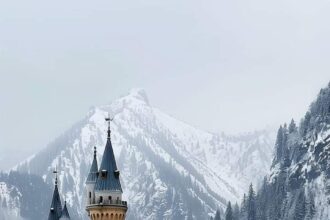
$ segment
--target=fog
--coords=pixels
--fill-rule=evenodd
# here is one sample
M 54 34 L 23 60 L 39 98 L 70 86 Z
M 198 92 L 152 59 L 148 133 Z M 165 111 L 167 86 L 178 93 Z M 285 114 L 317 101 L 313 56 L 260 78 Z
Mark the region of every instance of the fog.
M 28 1 L 0 1 L 0 170 L 9 168 L 19 161 L 43 148 L 50 141 L 84 116 L 91 106 L 107 103 L 135 87 L 145 88 L 151 104 L 179 119 L 200 128 L 214 132 L 236 133 L 261 129 L 269 126 L 274 127 L 293 118 L 300 119 L 318 92 L 329 80 L 330 29 L 328 23 L 330 19 L 330 2 L 326 0 L 233 0 L 229 1 L 219 0 L 162 0 L 86 1 L 50 1 L 32 0 Z

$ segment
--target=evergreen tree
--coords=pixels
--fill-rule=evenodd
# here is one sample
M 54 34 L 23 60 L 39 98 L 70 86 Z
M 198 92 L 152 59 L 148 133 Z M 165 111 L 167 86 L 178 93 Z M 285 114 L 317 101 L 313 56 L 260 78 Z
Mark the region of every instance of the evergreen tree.
M 269 205 L 267 213 L 267 219 L 272 220 L 280 220 L 281 212 L 281 206 L 282 196 L 279 195 L 280 189 L 282 188 L 280 182 L 282 182 L 278 180 L 278 177 L 274 178 L 273 182 L 270 188 L 270 194 L 268 199 L 269 201 Z
M 290 154 L 290 152 L 287 146 L 282 147 L 284 148 L 283 151 L 284 151 L 283 158 L 281 165 L 281 169 L 285 169 L 289 167 L 291 163 Z
M 308 199 L 306 203 L 306 213 L 305 220 L 312 220 L 314 215 L 315 215 L 316 210 L 315 209 L 315 205 L 314 196 L 310 194 Z
M 235 203 L 233 211 L 233 220 L 239 220 L 240 212 L 239 207 L 237 203 Z
M 310 126 L 312 117 L 310 112 L 308 111 L 305 115 L 304 119 L 302 120 L 301 121 L 299 128 L 300 135 L 302 136 L 306 135 L 307 131 L 311 128 L 308 127 Z
M 241 204 L 241 212 L 247 211 L 246 210 L 247 204 L 247 200 L 246 195 L 244 192 L 243 198 Z
M 279 129 L 278 129 L 276 141 L 275 146 L 275 158 L 274 156 L 273 166 L 281 160 L 283 153 L 283 141 L 284 137 L 283 139 L 284 130 L 282 126 L 281 125 Z
M 268 199 L 268 184 L 267 177 L 264 177 L 264 178 L 261 189 L 260 190 L 258 193 L 256 200 L 257 212 L 257 219 L 260 220 L 267 220 Z
M 255 196 L 256 196 L 254 191 L 252 183 L 251 182 L 249 189 L 249 193 L 247 201 L 247 219 L 250 220 L 256 220 L 256 205 Z
M 231 206 L 231 202 L 228 202 L 227 208 L 225 214 L 225 220 L 233 220 L 233 211 Z
M 220 211 L 221 210 L 217 209 L 214 219 L 215 220 L 221 220 Z
M 241 203 L 240 218 L 242 220 L 246 220 L 247 218 L 247 198 L 245 193 L 244 192 L 243 198 Z
M 297 131 L 297 127 L 295 121 L 292 119 L 289 126 L 289 132 L 290 134 L 296 132 Z
M 305 193 L 303 189 L 301 189 L 300 191 L 299 189 L 298 195 L 295 202 L 294 213 L 293 220 L 304 220 L 306 213 L 306 202 Z

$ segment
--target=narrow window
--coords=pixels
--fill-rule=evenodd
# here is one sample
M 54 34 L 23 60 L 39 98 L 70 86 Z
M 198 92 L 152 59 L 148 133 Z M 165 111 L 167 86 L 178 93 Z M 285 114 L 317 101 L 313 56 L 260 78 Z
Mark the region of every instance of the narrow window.
M 103 178 L 107 178 L 107 171 L 106 170 L 102 170 L 101 173 L 101 177 Z

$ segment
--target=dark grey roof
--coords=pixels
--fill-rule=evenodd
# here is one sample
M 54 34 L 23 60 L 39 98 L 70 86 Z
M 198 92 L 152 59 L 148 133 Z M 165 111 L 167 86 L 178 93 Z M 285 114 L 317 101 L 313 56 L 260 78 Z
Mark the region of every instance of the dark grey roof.
M 99 171 L 99 174 L 96 182 L 95 189 L 97 191 L 105 190 L 118 191 L 122 192 L 122 190 L 119 178 L 119 172 L 117 169 L 117 167 L 115 159 L 111 141 L 110 136 L 110 130 L 108 130 L 108 136 L 102 160 Z M 102 171 L 106 171 L 106 177 L 102 177 Z
M 92 164 L 87 178 L 86 183 L 95 183 L 97 179 L 98 173 L 98 167 L 96 155 L 96 147 L 94 151 L 94 156 Z
M 55 212 L 51 211 L 50 212 L 48 218 L 48 220 L 58 220 L 57 214 Z
M 57 181 L 56 179 L 55 186 L 52 200 L 49 214 L 48 219 L 49 220 L 58 220 L 60 217 L 62 213 L 62 207 L 59 193 L 58 190 Z
M 70 216 L 68 211 L 67 208 L 66 201 L 65 204 L 63 208 L 62 213 L 60 220 L 70 220 Z

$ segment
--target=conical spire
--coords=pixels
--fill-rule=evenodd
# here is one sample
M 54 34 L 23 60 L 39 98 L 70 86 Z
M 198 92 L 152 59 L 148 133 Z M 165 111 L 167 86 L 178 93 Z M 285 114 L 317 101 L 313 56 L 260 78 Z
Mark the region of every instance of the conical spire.
M 86 181 L 86 183 L 95 183 L 97 179 L 98 173 L 97 155 L 96 147 L 94 147 L 94 156 L 93 160 L 88 177 Z
M 118 191 L 122 192 L 122 190 L 119 178 L 119 172 L 117 169 L 117 167 L 115 159 L 110 136 L 111 132 L 110 127 L 110 123 L 113 119 L 109 117 L 108 117 L 104 119 L 108 122 L 107 141 L 104 152 L 99 171 L 99 174 L 96 182 L 95 189 L 96 191 L 101 190 L 105 190 Z
M 58 188 L 57 172 L 57 168 L 56 170 L 52 172 L 55 174 L 55 186 L 53 194 L 53 196 L 50 209 L 48 220 L 58 220 L 60 218 L 62 211 L 62 207 L 59 193 Z
M 62 213 L 60 220 L 70 220 L 70 216 L 68 211 L 66 201 L 65 202 Z

